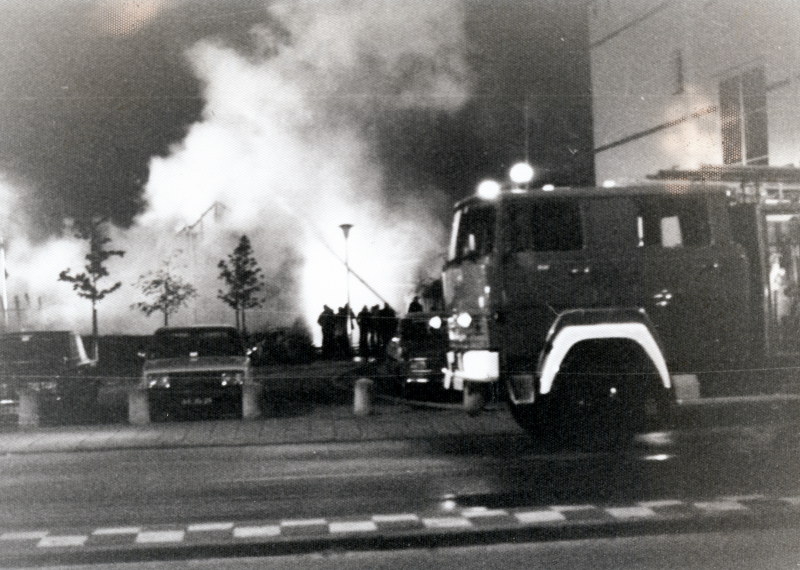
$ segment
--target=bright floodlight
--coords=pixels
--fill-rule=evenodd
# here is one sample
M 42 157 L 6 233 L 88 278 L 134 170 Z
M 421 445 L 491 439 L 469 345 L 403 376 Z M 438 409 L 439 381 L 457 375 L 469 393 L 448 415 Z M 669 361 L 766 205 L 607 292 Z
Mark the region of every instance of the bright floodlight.
M 484 199 L 494 199 L 499 195 L 501 191 L 501 187 L 499 183 L 493 180 L 485 180 L 478 185 L 477 190 L 477 195 Z
M 612 188 L 616 186 L 616 184 L 614 180 L 605 180 L 603 183 L 603 187 L 606 188 Z
M 532 167 L 526 162 L 516 163 L 510 170 L 509 175 L 512 181 L 517 184 L 527 184 L 533 179 L 534 171 Z
M 553 191 L 555 190 L 555 186 L 552 184 L 545 184 L 542 188 L 543 191 Z

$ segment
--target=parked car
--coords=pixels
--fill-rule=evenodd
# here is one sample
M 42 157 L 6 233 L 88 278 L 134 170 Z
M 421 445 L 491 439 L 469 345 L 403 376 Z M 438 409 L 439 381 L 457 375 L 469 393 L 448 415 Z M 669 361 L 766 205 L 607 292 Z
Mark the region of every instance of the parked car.
M 317 357 L 311 334 L 304 328 L 296 325 L 289 327 L 278 327 L 265 331 L 253 334 L 248 341 L 251 348 L 250 356 L 254 366 L 259 366 L 283 364 L 295 364 L 311 362 Z
M 401 393 L 407 396 L 424 394 L 429 396 L 443 387 L 443 370 L 447 367 L 446 356 L 448 341 L 446 323 L 439 313 L 425 312 L 409 313 L 399 321 L 396 333 L 387 345 L 387 359 L 394 378 L 397 382 Z
M 94 371 L 96 362 L 88 357 L 80 335 L 71 331 L 37 331 L 6 333 L 0 335 L 0 421 L 7 425 L 15 425 L 18 421 L 19 398 L 22 390 L 27 389 L 35 393 L 38 401 L 40 420 L 45 422 L 82 420 L 90 417 L 96 404 L 100 382 Z
M 188 413 L 214 414 L 241 417 L 243 386 L 254 381 L 250 362 L 244 340 L 235 327 L 221 325 L 200 325 L 187 327 L 167 327 L 156 330 L 145 356 L 142 377 L 142 387 L 147 390 L 150 415 L 153 420 L 160 421 L 184 416 Z

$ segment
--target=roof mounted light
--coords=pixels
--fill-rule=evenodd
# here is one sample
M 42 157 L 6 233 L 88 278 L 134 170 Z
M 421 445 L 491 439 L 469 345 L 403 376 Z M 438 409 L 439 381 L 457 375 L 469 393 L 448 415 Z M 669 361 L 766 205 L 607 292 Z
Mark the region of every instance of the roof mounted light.
M 493 180 L 485 180 L 479 184 L 477 188 L 477 194 L 480 198 L 490 200 L 497 198 L 501 192 L 501 187 L 499 183 Z
M 521 185 L 527 184 L 534 178 L 534 171 L 530 164 L 526 162 L 521 162 L 512 166 L 509 172 L 510 179 L 516 184 Z
M 616 182 L 613 180 L 605 180 L 602 186 L 605 188 L 612 188 L 616 186 Z
M 546 184 L 542 186 L 542 190 L 545 191 L 553 191 L 555 190 L 555 186 L 552 184 Z

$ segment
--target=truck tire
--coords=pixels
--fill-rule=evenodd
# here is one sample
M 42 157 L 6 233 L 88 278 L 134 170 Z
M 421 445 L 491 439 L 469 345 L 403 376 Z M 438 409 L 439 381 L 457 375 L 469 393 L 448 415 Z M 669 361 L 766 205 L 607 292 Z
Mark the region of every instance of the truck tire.
M 539 444 L 548 450 L 567 448 L 595 449 L 611 449 L 627 446 L 637 434 L 668 427 L 671 415 L 669 392 L 651 377 L 643 376 L 632 377 L 626 376 L 618 382 L 611 382 L 622 387 L 616 394 L 597 398 L 576 398 L 573 392 L 555 391 L 532 404 L 516 404 L 509 402 L 510 413 L 518 425 L 523 429 Z M 578 383 L 597 381 L 597 376 L 573 379 Z

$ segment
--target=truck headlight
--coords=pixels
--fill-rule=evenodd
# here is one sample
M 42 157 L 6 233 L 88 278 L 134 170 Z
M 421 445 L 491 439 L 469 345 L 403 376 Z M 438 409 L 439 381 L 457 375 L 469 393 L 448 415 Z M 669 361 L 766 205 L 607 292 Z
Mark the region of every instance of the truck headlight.
M 148 384 L 148 388 L 170 388 L 170 379 L 169 375 L 152 375 L 147 377 Z
M 456 318 L 456 322 L 460 327 L 464 328 L 468 328 L 472 322 L 472 316 L 467 312 L 460 312 Z
M 242 372 L 223 372 L 221 376 L 221 384 L 223 387 L 228 386 L 243 385 L 244 376 Z

